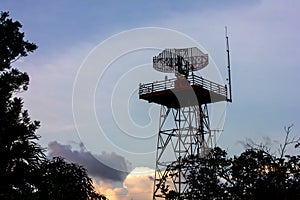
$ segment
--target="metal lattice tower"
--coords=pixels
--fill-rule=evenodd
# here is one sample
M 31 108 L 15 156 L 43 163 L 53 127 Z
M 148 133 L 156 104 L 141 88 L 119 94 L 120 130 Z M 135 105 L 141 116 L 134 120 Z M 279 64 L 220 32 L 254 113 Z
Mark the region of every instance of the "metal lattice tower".
M 208 65 L 208 55 L 203 53 L 197 47 L 192 48 L 178 49 L 166 49 L 153 58 L 153 66 L 157 71 L 168 73 L 175 73 L 176 78 L 153 82 L 139 85 L 139 97 L 150 102 L 156 103 L 161 105 L 157 146 L 155 175 L 153 199 L 165 199 L 165 194 L 162 189 L 167 187 L 175 192 L 177 199 L 185 199 L 188 192 L 188 186 L 186 183 L 186 176 L 189 172 L 188 168 L 181 168 L 181 164 L 183 159 L 202 157 L 215 146 L 216 142 L 215 132 L 210 129 L 208 104 L 223 101 L 232 101 L 231 96 L 231 91 L 228 92 L 227 85 L 224 86 L 213 82 L 196 75 L 192 72 L 202 69 Z M 228 64 L 229 81 L 228 82 L 229 90 L 231 90 L 229 55 L 228 38 L 226 33 L 227 42 Z

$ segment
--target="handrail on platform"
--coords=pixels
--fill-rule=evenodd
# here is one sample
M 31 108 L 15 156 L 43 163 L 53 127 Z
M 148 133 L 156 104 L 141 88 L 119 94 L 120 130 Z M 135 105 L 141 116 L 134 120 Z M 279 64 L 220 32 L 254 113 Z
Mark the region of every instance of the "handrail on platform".
M 227 87 L 214 82 L 208 80 L 196 75 L 190 75 L 186 78 L 188 79 L 183 78 L 181 79 L 187 80 L 190 86 L 194 86 L 193 85 L 202 87 L 204 89 L 208 90 L 209 92 L 213 92 L 227 97 Z M 175 82 L 180 78 L 174 78 L 172 79 L 167 79 L 160 81 L 155 81 L 151 83 L 140 84 L 139 89 L 139 95 L 142 95 L 150 93 L 162 91 L 164 90 L 175 89 Z

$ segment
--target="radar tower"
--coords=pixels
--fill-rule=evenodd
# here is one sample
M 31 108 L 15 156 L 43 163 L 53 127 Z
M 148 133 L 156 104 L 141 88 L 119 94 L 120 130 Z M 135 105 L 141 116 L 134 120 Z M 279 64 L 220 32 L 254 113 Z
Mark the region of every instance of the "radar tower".
M 174 191 L 178 199 L 187 199 L 188 187 L 186 180 L 187 175 L 191 169 L 180 167 L 184 159 L 204 157 L 216 144 L 216 131 L 211 130 L 209 118 L 208 105 L 214 103 L 223 101 L 232 102 L 229 51 L 229 45 L 227 33 L 226 27 L 226 47 L 228 63 L 228 80 L 227 85 L 221 85 L 194 74 L 194 72 L 205 68 L 209 63 L 208 54 L 204 53 L 196 47 L 176 49 L 166 49 L 153 58 L 153 68 L 159 72 L 175 74 L 175 78 L 167 79 L 139 85 L 139 98 L 147 101 L 150 103 L 155 103 L 161 105 L 160 114 L 156 156 L 156 163 L 154 185 L 153 199 L 165 199 L 166 195 L 161 189 L 167 186 L 169 189 Z M 172 174 L 176 176 L 170 176 Z

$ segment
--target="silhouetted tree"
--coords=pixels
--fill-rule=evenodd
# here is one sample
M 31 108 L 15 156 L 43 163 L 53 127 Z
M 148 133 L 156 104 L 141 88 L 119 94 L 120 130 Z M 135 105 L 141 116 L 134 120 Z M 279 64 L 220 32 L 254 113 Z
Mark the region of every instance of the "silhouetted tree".
M 15 97 L 16 94 L 27 90 L 29 83 L 29 76 L 15 68 L 12 63 L 37 49 L 37 45 L 24 40 L 24 33 L 20 30 L 22 26 L 18 21 L 14 21 L 9 18 L 8 12 L 1 12 L 0 21 L 0 159 L 0 199 L 97 199 L 107 199 L 103 196 L 95 192 L 91 179 L 87 175 L 85 169 L 75 164 L 69 164 L 65 162 L 60 157 L 53 160 L 47 160 L 40 145 L 36 141 L 40 138 L 35 132 L 39 126 L 40 122 L 31 120 L 27 110 L 23 109 L 23 100 L 19 97 Z
M 12 67 L 11 63 L 22 57 L 27 56 L 29 52 L 33 52 L 37 47 L 36 45 L 24 40 L 24 34 L 19 29 L 23 26 L 18 22 L 8 18 L 8 12 L 1 12 L 0 23 L 0 155 L 1 159 L 0 166 L 0 198 L 11 198 L 16 199 L 31 193 L 33 189 L 32 184 L 31 177 L 33 169 L 38 166 L 38 162 L 41 157 L 43 157 L 42 148 L 35 142 L 38 138 L 34 131 L 39 127 L 39 122 L 35 121 L 31 121 L 27 111 L 23 109 L 23 103 L 22 99 L 14 96 L 15 93 L 26 91 L 28 87 L 29 81 L 28 75 Z
M 299 143 L 299 139 L 294 138 L 290 139 L 290 133 L 293 125 L 284 128 L 286 135 L 283 144 L 280 145 L 278 157 L 275 153 L 270 153 L 271 148 L 266 145 L 260 144 L 261 145 L 251 144 L 248 147 L 240 156 L 233 158 L 231 169 L 231 180 L 234 183 L 230 189 L 235 196 L 240 199 L 291 199 L 300 199 L 300 155 L 295 155 L 293 156 L 286 154 L 286 149 L 288 145 Z
M 201 157 L 193 156 L 183 159 L 181 165 L 176 165 L 170 169 L 170 173 L 165 173 L 170 177 L 177 176 L 178 170 L 186 171 L 185 176 L 185 181 L 187 185 L 188 189 L 185 194 L 179 194 L 173 190 L 169 190 L 169 188 L 165 181 L 162 184 L 161 190 L 166 199 L 170 200 L 173 199 L 201 199 L 205 200 L 216 199 L 232 199 L 230 194 L 227 189 L 228 189 L 230 182 L 225 181 L 230 179 L 230 171 L 231 163 L 232 159 L 227 158 L 227 152 L 218 147 L 216 147 L 209 152 L 205 157 Z M 165 180 L 169 180 L 166 176 Z
M 300 168 L 299 156 L 291 156 L 287 155 L 283 158 L 277 157 L 261 149 L 248 149 L 238 157 L 234 157 L 231 168 L 231 180 L 234 184 L 228 189 L 236 199 L 300 199 Z
M 51 160 L 47 160 L 42 163 L 39 170 L 37 172 L 39 176 L 38 192 L 36 192 L 36 196 L 40 199 L 50 200 L 55 199 L 66 199 L 89 200 L 87 199 L 96 200 L 105 200 L 106 197 L 95 192 L 93 187 L 91 178 L 88 177 L 86 170 L 82 167 L 76 164 L 72 163 L 68 163 L 63 160 L 63 158 L 56 157 Z
M 284 143 L 280 147 L 279 157 L 271 153 L 265 145 L 248 145 L 248 148 L 238 156 L 229 159 L 226 152 L 218 147 L 214 148 L 204 157 L 191 157 L 183 159 L 182 164 L 176 168 L 167 168 L 171 171 L 165 175 L 171 177 L 175 175 L 178 167 L 182 170 L 187 170 L 185 179 L 188 186 L 188 191 L 180 196 L 174 191 L 169 189 L 166 183 L 167 177 L 163 177 L 164 180 L 161 185 L 161 193 L 168 199 L 235 199 L 239 200 L 258 199 L 268 199 L 289 200 L 300 199 L 300 155 L 291 156 L 286 154 L 286 146 L 290 144 L 298 144 L 300 139 L 289 139 L 290 127 L 286 129 L 286 137 Z

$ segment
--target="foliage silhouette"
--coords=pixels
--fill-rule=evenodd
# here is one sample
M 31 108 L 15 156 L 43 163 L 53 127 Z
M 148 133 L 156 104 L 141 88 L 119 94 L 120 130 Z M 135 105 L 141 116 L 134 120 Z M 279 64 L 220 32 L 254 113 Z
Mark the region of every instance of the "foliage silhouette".
M 1 12 L 0 21 L 0 155 L 1 159 L 0 166 L 0 199 L 107 199 L 102 195 L 96 193 L 92 184 L 91 180 L 87 175 L 85 169 L 75 164 L 69 164 L 60 158 L 56 158 L 50 161 L 46 157 L 42 148 L 36 141 L 40 138 L 35 132 L 41 124 L 37 121 L 31 121 L 27 110 L 23 109 L 23 100 L 19 97 L 15 97 L 16 93 L 24 92 L 28 89 L 29 81 L 29 77 L 26 72 L 21 72 L 13 66 L 13 63 L 22 57 L 26 57 L 30 53 L 38 48 L 34 43 L 24 40 L 24 33 L 19 30 L 23 27 L 20 22 L 11 20 L 8 12 Z
M 38 47 L 34 44 L 24 40 L 24 33 L 20 32 L 21 24 L 17 21 L 13 21 L 12 19 L 8 19 L 8 12 L 2 12 L 0 19 L 0 128 L 0 154 L 1 158 L 0 167 L 0 198 L 11 198 L 15 199 L 30 194 L 33 190 L 31 177 L 34 169 L 38 167 L 39 162 L 44 156 L 42 148 L 35 142 L 39 137 L 34 133 L 39 126 L 39 121 L 31 121 L 27 110 L 23 110 L 23 99 L 12 96 L 16 93 L 26 91 L 29 83 L 29 79 L 28 75 L 11 66 L 12 62 L 16 61 L 18 58 L 26 56 Z
M 104 195 L 101 195 L 95 192 L 93 187 L 91 178 L 88 177 L 86 170 L 82 167 L 76 164 L 72 163 L 67 163 L 62 159 L 64 158 L 56 157 L 51 160 L 47 160 L 43 162 L 37 172 L 41 178 L 37 180 L 41 182 L 38 185 L 38 191 L 36 194 L 39 199 L 69 199 L 88 200 L 86 199 L 97 200 L 106 199 Z
M 279 157 L 273 154 L 263 145 L 252 145 L 238 156 L 228 159 L 227 152 L 218 147 L 213 149 L 204 157 L 191 157 L 183 159 L 181 166 L 175 166 L 183 170 L 189 170 L 185 178 L 189 190 L 184 194 L 179 194 L 169 188 L 166 182 L 168 178 L 176 175 L 178 169 L 174 168 L 168 173 L 166 173 L 168 177 L 163 177 L 164 181 L 161 185 L 161 192 L 166 199 L 234 199 L 239 200 L 262 199 L 289 200 L 300 199 L 300 155 L 290 155 L 286 154 L 286 146 L 290 144 L 297 144 L 300 140 L 293 139 L 289 140 L 290 128 L 286 129 L 286 137 L 283 145 L 280 146 Z

